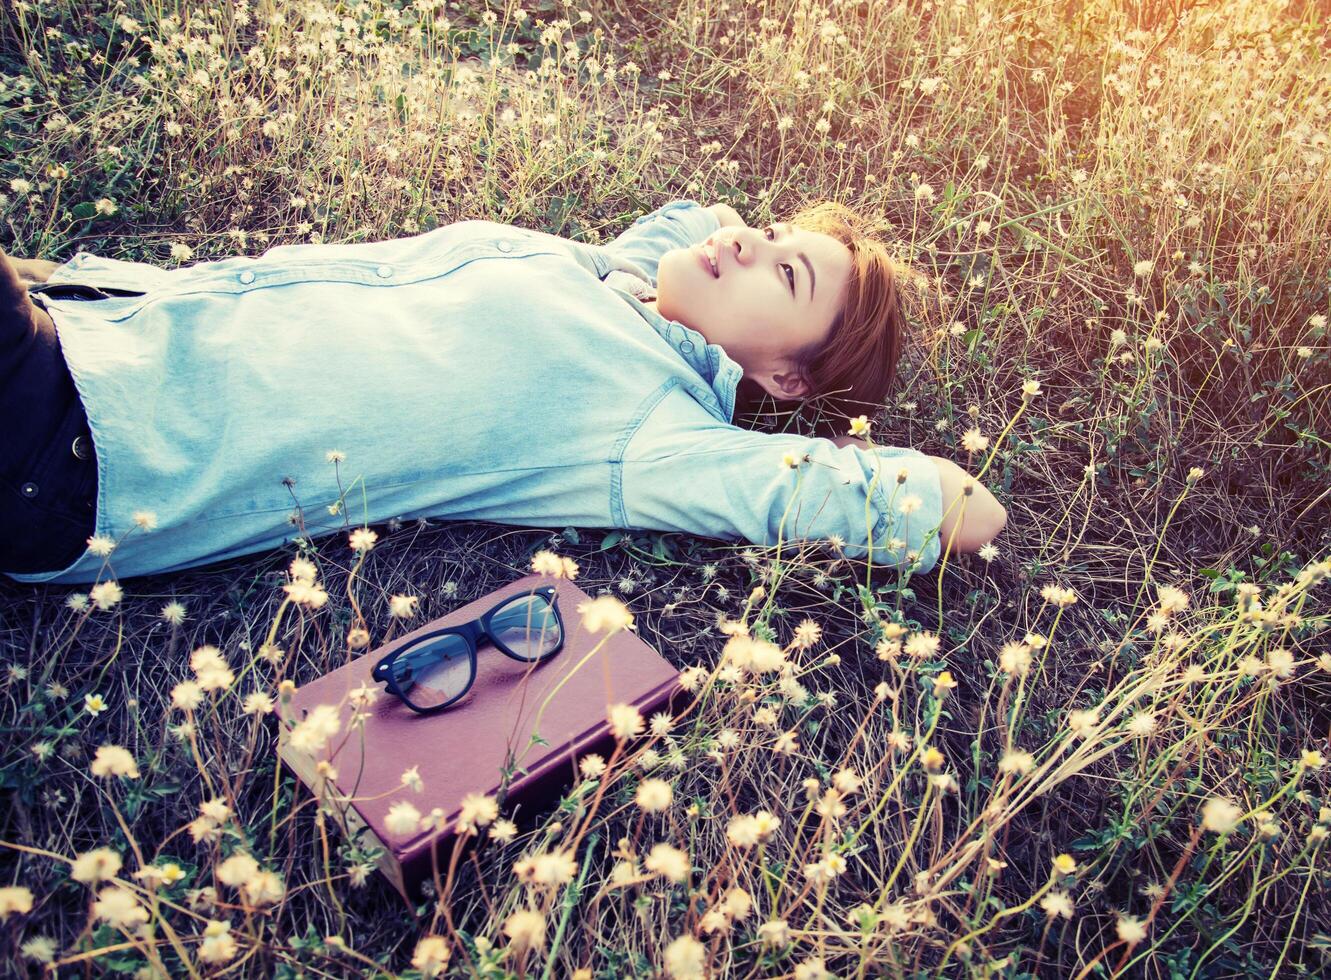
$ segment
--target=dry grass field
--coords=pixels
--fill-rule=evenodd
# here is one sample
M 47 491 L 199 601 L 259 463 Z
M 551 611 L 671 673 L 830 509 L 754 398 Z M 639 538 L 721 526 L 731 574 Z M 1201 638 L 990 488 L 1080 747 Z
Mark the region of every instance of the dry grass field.
M 0 585 L 0 970 L 19 976 L 620 978 L 625 977 L 1310 977 L 1331 975 L 1331 338 L 1331 16 L 1324 2 L 909 0 L 449 3 L 434 0 L 10 0 L 0 8 L 0 245 L 15 255 L 65 260 L 79 250 L 171 266 L 298 242 L 372 241 L 481 217 L 597 243 L 672 197 L 728 203 L 755 225 L 825 197 L 874 215 L 895 251 L 930 278 L 937 301 L 915 316 L 896 391 L 875 419 L 871 439 L 955 458 L 997 494 L 1010 518 L 993 547 L 913 577 L 839 557 L 831 547 L 747 547 L 671 534 L 392 520 L 358 551 L 344 534 L 181 574 L 124 580 L 75 587 Z M 409 910 L 375 873 L 368 843 L 334 834 L 317 801 L 274 761 L 290 687 L 549 562 L 546 551 L 573 561 L 580 588 L 621 601 L 640 635 L 685 671 L 701 702 L 686 719 L 650 718 L 632 750 L 584 762 L 585 779 L 544 813 L 474 808 L 476 846 L 430 901 Z

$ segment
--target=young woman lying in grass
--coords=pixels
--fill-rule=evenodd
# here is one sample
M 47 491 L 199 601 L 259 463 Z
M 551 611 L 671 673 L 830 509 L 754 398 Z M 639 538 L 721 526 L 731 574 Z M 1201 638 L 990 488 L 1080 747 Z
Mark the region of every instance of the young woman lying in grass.
M 658 529 L 764 544 L 829 538 L 849 556 L 932 569 L 943 546 L 973 552 L 1003 528 L 1005 509 L 953 462 L 905 448 L 874 447 L 849 434 L 849 415 L 872 411 L 888 393 L 905 332 L 897 268 L 878 241 L 859 232 L 855 213 L 827 202 L 770 225 L 750 228 L 730 207 L 677 199 L 641 217 L 610 243 L 596 246 L 489 220 L 459 221 L 410 238 L 368 243 L 285 245 L 262 254 L 168 269 L 80 253 L 64 264 L 5 260 L 0 274 L 5 417 L 19 420 L 0 451 L 0 569 L 19 581 L 73 583 L 128 576 L 187 568 L 393 518 L 482 519 L 523 526 Z M 757 431 L 734 425 L 741 377 L 749 390 L 789 402 L 821 397 L 848 410 L 830 414 L 837 438 Z

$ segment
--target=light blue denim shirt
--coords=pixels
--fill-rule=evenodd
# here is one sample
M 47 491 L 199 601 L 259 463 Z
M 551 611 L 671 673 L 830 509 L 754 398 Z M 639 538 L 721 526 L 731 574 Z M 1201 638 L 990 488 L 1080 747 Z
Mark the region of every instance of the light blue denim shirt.
M 920 571 L 936 564 L 941 503 L 938 471 L 929 458 L 910 449 L 883 449 L 880 456 L 818 438 L 751 431 L 731 425 L 741 367 L 701 334 L 643 304 L 654 296 L 657 263 L 666 251 L 700 242 L 719 226 L 717 217 L 693 200 L 675 200 L 638 219 L 611 243 L 597 246 L 492 221 L 463 220 L 417 236 L 373 243 L 286 245 L 263 253 L 169 270 L 81 253 L 55 271 L 50 280 L 140 291 L 139 297 L 46 300 L 92 431 L 97 460 L 96 534 L 121 540 L 109 558 L 110 578 L 172 571 L 274 548 L 303 533 L 314 538 L 345 528 L 400 518 L 481 519 L 522 526 L 660 529 L 760 544 L 840 536 L 850 557 L 864 557 L 872 540 L 875 564 L 901 563 L 918 552 Z M 56 572 L 9 575 L 22 582 L 94 582 L 104 558 L 87 553 Z M 796 471 L 781 464 L 786 452 L 810 456 Z M 136 526 L 136 512 L 155 516 L 151 531 Z M 341 488 L 328 456 L 341 451 Z M 919 509 L 900 512 L 910 496 Z

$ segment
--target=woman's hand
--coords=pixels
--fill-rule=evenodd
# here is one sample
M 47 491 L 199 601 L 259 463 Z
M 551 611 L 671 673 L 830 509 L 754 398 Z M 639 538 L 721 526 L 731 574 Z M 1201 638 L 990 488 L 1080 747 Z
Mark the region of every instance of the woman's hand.
M 7 261 L 12 267 L 18 278 L 24 285 L 45 283 L 60 264 L 49 260 L 31 259 L 22 259 L 12 256 L 6 256 L 0 253 L 0 262 Z
M 709 206 L 707 209 L 717 216 L 721 226 L 745 226 L 747 222 L 731 207 L 723 203 L 719 203 Z
M 54 330 L 49 315 L 32 303 L 27 291 L 27 285 L 32 281 L 44 281 L 49 271 L 42 278 L 30 280 L 21 275 L 18 265 L 25 260 L 12 260 L 0 249 L 0 322 L 21 328 L 26 333 L 35 334 L 43 328 L 48 331 Z M 39 261 L 36 271 L 40 274 L 41 270 Z M 53 269 L 56 263 L 49 263 Z

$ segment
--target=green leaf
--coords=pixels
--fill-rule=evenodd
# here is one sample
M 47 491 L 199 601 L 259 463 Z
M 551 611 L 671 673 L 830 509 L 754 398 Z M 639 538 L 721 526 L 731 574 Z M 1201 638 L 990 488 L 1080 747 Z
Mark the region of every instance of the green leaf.
M 603 551 L 615 546 L 623 539 L 624 535 L 622 531 L 616 530 L 610 532 L 603 538 L 598 550 Z

